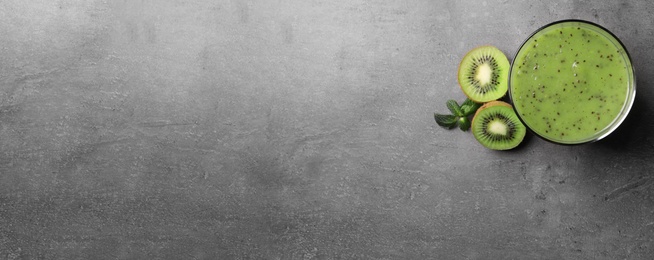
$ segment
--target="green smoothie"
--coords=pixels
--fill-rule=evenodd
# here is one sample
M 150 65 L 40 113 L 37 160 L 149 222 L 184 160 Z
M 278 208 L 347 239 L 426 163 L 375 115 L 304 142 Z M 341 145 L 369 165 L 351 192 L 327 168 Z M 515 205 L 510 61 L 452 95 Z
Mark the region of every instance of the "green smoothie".
M 566 144 L 584 143 L 600 139 L 612 132 L 622 121 L 630 109 L 635 95 L 634 74 L 630 60 L 622 44 L 613 36 L 605 30 L 593 24 L 581 21 L 564 21 L 549 25 L 538 31 L 523 44 L 512 63 L 510 79 L 510 95 L 516 111 L 527 127 L 541 137 L 554 142 Z

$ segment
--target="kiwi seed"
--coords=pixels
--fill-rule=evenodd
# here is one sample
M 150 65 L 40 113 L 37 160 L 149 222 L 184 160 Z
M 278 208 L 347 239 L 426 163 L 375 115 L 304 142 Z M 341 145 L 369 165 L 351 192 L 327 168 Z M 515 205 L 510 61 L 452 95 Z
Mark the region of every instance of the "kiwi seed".
M 511 105 L 502 101 L 492 101 L 485 104 L 478 109 L 472 121 L 472 132 L 476 139 L 484 146 L 490 149 L 497 150 L 508 150 L 517 147 L 522 141 L 526 134 L 526 128 L 517 116 Z
M 458 82 L 465 95 L 470 99 L 478 103 L 482 103 L 499 99 L 505 95 L 508 89 L 508 73 L 510 66 L 508 59 L 500 50 L 493 46 L 483 46 L 474 49 L 467 53 L 462 60 L 459 66 L 458 75 Z

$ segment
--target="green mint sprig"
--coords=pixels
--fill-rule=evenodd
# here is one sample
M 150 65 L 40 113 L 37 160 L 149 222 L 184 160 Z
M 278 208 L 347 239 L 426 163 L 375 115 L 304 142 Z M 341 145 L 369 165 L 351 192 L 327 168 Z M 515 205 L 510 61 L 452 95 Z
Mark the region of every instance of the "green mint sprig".
M 434 117 L 437 124 L 442 127 L 449 129 L 455 128 L 457 125 L 462 131 L 466 131 L 470 128 L 471 122 L 469 117 L 474 114 L 481 105 L 467 98 L 460 106 L 455 100 L 449 100 L 445 103 L 451 114 L 448 115 L 444 114 L 440 114 L 434 113 Z

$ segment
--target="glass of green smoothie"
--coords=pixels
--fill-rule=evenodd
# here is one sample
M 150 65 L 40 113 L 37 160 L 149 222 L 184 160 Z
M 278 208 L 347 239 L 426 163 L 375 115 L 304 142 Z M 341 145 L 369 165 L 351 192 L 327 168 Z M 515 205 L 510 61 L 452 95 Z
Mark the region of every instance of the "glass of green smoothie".
M 581 144 L 599 140 L 609 135 L 623 122 L 630 110 L 634 101 L 636 91 L 634 70 L 628 53 L 618 38 L 606 29 L 591 22 L 579 20 L 562 20 L 547 25 L 537 30 L 521 45 L 512 62 L 509 77 L 509 95 L 518 116 L 531 131 L 546 140 L 560 144 Z

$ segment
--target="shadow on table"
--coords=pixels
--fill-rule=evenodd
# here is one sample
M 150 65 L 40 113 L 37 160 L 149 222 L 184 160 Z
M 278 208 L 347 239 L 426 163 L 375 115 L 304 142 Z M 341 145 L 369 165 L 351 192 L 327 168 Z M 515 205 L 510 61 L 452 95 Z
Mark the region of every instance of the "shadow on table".
M 627 153 L 633 153 L 637 154 L 645 152 L 651 152 L 654 147 L 650 141 L 654 136 L 654 122 L 651 116 L 653 112 L 648 105 L 645 97 L 637 95 L 632 108 L 629 114 L 625 120 L 616 130 L 604 139 L 590 145 L 602 150 Z
M 628 116 L 618 129 L 604 139 L 590 144 L 580 152 L 587 157 L 581 172 L 584 179 L 589 180 L 594 179 L 602 182 L 591 182 L 593 187 L 603 191 L 598 197 L 604 201 L 613 201 L 627 195 L 640 192 L 654 184 L 654 175 L 647 165 L 654 153 L 654 146 L 651 142 L 654 137 L 654 131 L 650 130 L 654 127 L 654 122 L 651 117 L 652 113 L 645 96 L 637 96 L 631 111 Z M 610 183 L 609 188 L 602 189 L 606 183 Z

